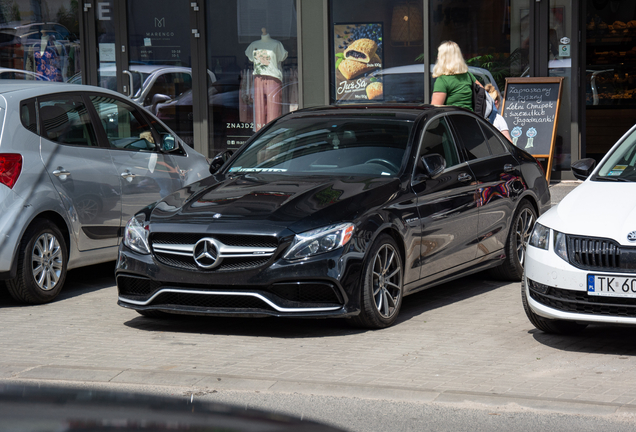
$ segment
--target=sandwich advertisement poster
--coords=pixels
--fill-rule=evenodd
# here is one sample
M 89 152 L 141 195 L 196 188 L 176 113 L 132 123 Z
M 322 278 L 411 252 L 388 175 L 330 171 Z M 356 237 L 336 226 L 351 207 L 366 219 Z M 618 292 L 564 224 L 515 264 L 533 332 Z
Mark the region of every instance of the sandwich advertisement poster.
M 373 75 L 382 69 L 383 57 L 383 28 L 382 23 L 351 23 L 347 24 L 335 24 L 334 29 L 336 101 L 354 101 L 383 100 L 382 82 L 379 76 Z

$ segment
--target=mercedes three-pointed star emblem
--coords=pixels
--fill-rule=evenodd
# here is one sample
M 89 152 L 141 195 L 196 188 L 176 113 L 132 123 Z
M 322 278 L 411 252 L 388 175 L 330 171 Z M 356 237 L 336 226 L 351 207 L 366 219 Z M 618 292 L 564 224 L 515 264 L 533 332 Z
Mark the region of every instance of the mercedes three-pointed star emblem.
M 218 259 L 218 248 L 213 239 L 207 238 L 203 238 L 196 243 L 193 252 L 193 256 L 194 260 L 199 267 L 206 269 L 210 269 L 216 267 L 221 263 L 221 259 Z

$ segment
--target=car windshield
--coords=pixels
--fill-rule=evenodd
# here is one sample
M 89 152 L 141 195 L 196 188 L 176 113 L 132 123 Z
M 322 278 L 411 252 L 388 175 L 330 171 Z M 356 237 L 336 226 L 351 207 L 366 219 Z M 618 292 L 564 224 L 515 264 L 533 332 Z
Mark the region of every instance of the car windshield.
M 615 148 L 604 163 L 600 167 L 594 180 L 629 181 L 636 181 L 636 131 L 630 134 L 619 146 Z
M 392 119 L 384 117 L 305 117 L 279 121 L 249 145 L 239 156 L 229 168 L 229 173 L 250 173 L 255 172 L 352 175 L 366 175 L 389 176 L 397 174 L 403 162 L 405 152 L 413 124 L 412 120 Z

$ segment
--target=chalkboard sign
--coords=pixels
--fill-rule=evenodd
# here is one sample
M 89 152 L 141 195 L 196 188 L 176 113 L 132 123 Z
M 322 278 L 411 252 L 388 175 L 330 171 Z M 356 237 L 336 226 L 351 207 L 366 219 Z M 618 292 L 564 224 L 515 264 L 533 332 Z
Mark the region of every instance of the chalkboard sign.
M 547 158 L 546 178 L 549 179 L 551 173 L 553 152 L 557 128 L 563 77 L 546 77 L 544 78 L 507 78 L 504 94 L 504 100 L 502 108 L 502 115 L 506 121 L 514 145 L 525 150 L 537 158 Z

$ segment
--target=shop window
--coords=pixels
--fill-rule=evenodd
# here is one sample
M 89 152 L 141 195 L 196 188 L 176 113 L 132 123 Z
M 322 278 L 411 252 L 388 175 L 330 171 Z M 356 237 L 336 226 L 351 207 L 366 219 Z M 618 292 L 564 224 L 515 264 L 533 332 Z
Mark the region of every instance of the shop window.
M 223 2 L 207 0 L 207 36 L 208 46 L 207 61 L 208 69 L 217 79 L 209 83 L 208 96 L 210 135 L 208 153 L 212 156 L 226 149 L 235 150 L 243 144 L 255 133 L 280 116 L 298 109 L 298 71 L 297 4 L 296 0 L 230 0 Z
M 586 6 L 586 28 L 584 28 L 586 53 L 585 77 L 586 99 L 586 156 L 600 160 L 617 140 L 633 125 L 636 118 L 636 1 L 596 1 L 588 0 Z
M 444 41 L 451 40 L 458 44 L 471 73 L 484 84 L 491 83 L 503 94 L 506 77 L 528 76 L 529 70 L 529 1 L 487 0 L 472 2 L 430 0 L 429 5 L 429 14 L 430 20 L 428 29 L 431 66 L 435 64 L 439 45 Z
M 422 2 L 418 1 L 368 0 L 349 0 L 345 2 L 331 0 L 330 5 L 330 38 L 332 45 L 331 54 L 331 103 L 374 102 L 378 103 L 399 102 L 420 103 L 424 102 L 424 65 L 422 56 L 424 32 Z
M 39 2 L 27 0 L 16 0 L 9 2 L 0 2 L 0 67 L 14 70 L 12 71 L 3 71 L 2 79 L 30 80 L 66 82 L 80 72 L 79 16 L 77 1 L 67 0 L 60 0 L 44 7 L 38 6 Z

